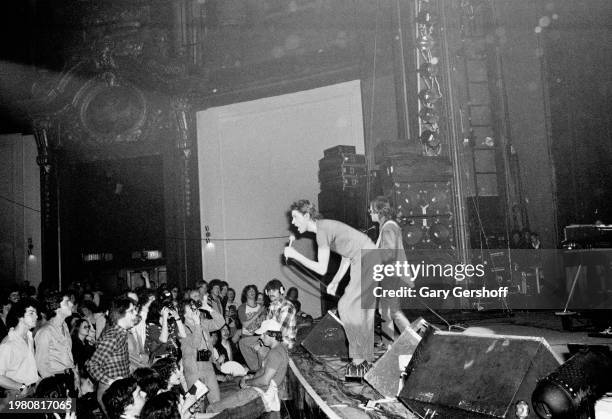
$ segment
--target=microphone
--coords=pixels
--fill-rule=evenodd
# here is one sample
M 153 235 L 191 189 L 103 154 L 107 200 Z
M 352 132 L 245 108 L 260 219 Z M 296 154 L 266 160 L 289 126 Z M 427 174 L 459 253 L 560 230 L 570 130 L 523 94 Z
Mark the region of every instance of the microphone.
M 289 237 L 289 242 L 288 246 L 291 247 L 296 238 L 294 234 L 291 234 Z M 288 262 L 288 258 L 286 256 L 285 258 L 285 264 L 289 263 Z
M 361 232 L 365 234 L 366 233 L 370 231 L 375 229 L 376 227 L 376 225 L 372 225 L 372 226 L 364 230 L 361 230 Z

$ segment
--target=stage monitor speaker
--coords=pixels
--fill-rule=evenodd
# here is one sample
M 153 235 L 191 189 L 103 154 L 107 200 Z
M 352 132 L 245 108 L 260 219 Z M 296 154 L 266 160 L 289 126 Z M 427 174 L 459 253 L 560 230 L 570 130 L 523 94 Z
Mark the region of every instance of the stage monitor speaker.
M 398 394 L 403 374 L 413 354 L 422 337 L 412 328 L 407 328 L 392 344 L 387 352 L 382 355 L 374 364 L 364 377 L 367 382 L 376 390 L 385 397 L 395 398 Z
M 438 331 L 424 336 L 412 357 L 406 372 L 407 376 L 399 398 L 409 409 L 424 418 L 480 419 L 489 418 L 537 418 L 531 403 L 531 396 L 539 380 L 554 371 L 561 363 L 543 338 L 499 335 L 444 332 Z
M 319 322 L 315 324 L 312 330 L 302 342 L 302 346 L 313 356 L 330 356 L 344 358 L 348 358 L 348 344 L 343 326 L 338 317 L 329 311 Z

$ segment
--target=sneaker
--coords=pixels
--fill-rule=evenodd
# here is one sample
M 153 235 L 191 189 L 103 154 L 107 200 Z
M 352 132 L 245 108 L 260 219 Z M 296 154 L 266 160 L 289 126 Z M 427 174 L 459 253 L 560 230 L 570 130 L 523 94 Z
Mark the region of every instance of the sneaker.
M 368 361 L 364 361 L 357 365 L 351 362 L 346 365 L 345 374 L 345 380 L 359 380 L 363 379 L 364 375 L 371 369 L 372 365 Z

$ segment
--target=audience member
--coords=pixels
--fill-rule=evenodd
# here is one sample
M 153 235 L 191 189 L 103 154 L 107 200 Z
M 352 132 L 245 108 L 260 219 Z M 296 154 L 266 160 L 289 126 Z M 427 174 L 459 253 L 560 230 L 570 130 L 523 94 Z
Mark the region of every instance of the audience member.
M 209 284 L 209 303 L 212 308 L 222 315 L 224 315 L 224 311 L 220 295 L 222 285 L 222 281 L 218 279 L 212 279 Z
M 266 285 L 265 290 L 266 294 L 270 300 L 270 307 L 267 315 L 267 319 L 273 319 L 282 325 L 281 331 L 284 345 L 291 350 L 295 342 L 296 332 L 296 313 L 295 308 L 292 303 L 284 298 L 284 288 L 280 280 L 274 278 Z M 259 369 L 262 360 L 267 353 L 267 349 L 258 344 L 259 338 L 257 336 L 242 338 L 239 343 L 240 350 L 249 368 L 253 371 Z
M 102 398 L 107 414 L 110 419 L 136 419 L 138 418 L 145 403 L 146 397 L 145 392 L 141 390 L 137 383 L 135 378 L 131 377 L 119 379 L 113 382 L 109 387 Z
M 214 369 L 210 359 L 212 351 L 210 332 L 220 329 L 224 324 L 224 319 L 222 315 L 215 310 L 208 304 L 207 299 L 200 303 L 197 299 L 199 293 L 193 292 L 190 300 L 185 303 L 184 310 L 186 337 L 181 339 L 181 347 L 183 358 L 184 372 L 187 385 L 189 388 L 199 379 L 208 387 L 209 391 L 207 395 L 210 404 L 220 400 L 220 393 Z M 206 320 L 200 311 L 208 312 L 211 318 Z
M 76 397 L 75 391 L 78 386 L 78 373 L 75 369 L 75 364 L 72 353 L 72 342 L 69 330 L 65 320 L 72 315 L 73 302 L 66 293 L 53 292 L 45 298 L 45 310 L 47 314 L 48 322 L 38 330 L 35 336 L 35 345 L 36 351 L 35 355 L 38 372 L 42 378 L 54 376 L 60 381 L 64 382 L 73 397 Z
M 232 307 L 233 307 L 237 309 L 238 306 L 235 300 L 236 294 L 235 290 L 232 288 L 228 288 L 227 292 L 226 311 L 226 317 L 228 310 Z
M 159 375 L 153 368 L 146 367 L 136 369 L 131 375 L 136 379 L 137 383 L 141 390 L 145 392 L 147 400 L 155 395 L 162 389 L 161 384 L 161 380 Z
M 6 397 L 25 397 L 33 392 L 33 386 L 39 379 L 34 351 L 34 341 L 31 331 L 36 325 L 38 315 L 35 302 L 31 300 L 18 300 L 13 302 L 7 317 L 8 334 L 0 345 L 0 387 L 4 388 Z
M 90 326 L 88 330 L 90 341 L 93 343 L 96 339 L 96 314 L 97 308 L 93 302 L 89 300 L 83 300 L 79 306 L 79 311 L 83 319 L 87 320 Z
M 181 419 L 179 397 L 175 392 L 166 391 L 154 396 L 146 401 L 139 417 L 141 419 Z
M 102 396 L 115 379 L 129 376 L 129 364 L 128 335 L 129 329 L 134 326 L 136 318 L 136 309 L 133 300 L 121 296 L 113 301 L 109 314 L 108 325 L 105 329 L 100 338 L 95 351 L 91 358 L 86 362 L 86 367 L 91 376 L 98 382 L 98 399 L 103 409 Z
M 242 336 L 253 336 L 255 330 L 258 329 L 267 313 L 263 305 L 257 303 L 256 299 L 258 295 L 258 291 L 256 286 L 251 284 L 245 287 L 242 293 L 242 303 L 238 309 L 238 317 L 242 326 L 241 333 Z
M 156 360 L 168 356 L 178 357 L 179 352 L 178 343 L 178 338 L 184 338 L 186 334 L 182 320 L 177 311 L 173 309 L 172 300 L 168 299 L 163 307 L 161 302 L 155 302 L 151 306 L 147 320 L 147 328 L 145 344 L 150 354 L 151 363 Z
M 261 397 L 268 412 L 280 412 L 280 400 L 278 394 L 278 387 L 284 384 L 289 358 L 286 346 L 282 343 L 284 339 L 282 330 L 283 326 L 274 319 L 266 319 L 256 332 L 261 338 L 263 344 L 268 350 L 260 368 L 253 374 L 242 378 L 240 382 L 241 390 L 230 394 L 222 400 L 209 405 L 206 412 L 211 413 L 220 412 L 228 408 L 243 405 L 256 398 Z
M 160 381 L 160 387 L 162 391 L 167 391 L 172 389 L 177 386 L 181 385 L 183 391 L 187 391 L 186 384 L 183 388 L 183 381 L 184 383 L 182 367 L 177 362 L 175 358 L 167 357 L 157 360 L 151 367 L 158 373 Z

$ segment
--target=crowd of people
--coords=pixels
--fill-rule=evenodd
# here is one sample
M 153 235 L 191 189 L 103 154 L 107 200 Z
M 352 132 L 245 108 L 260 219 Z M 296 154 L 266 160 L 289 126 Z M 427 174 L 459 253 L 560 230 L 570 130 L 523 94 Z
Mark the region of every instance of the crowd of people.
M 76 399 L 78 417 L 141 418 L 186 418 L 198 413 L 214 413 L 261 398 L 267 413 L 278 415 L 288 361 L 288 350 L 294 347 L 298 320 L 309 316 L 302 314 L 296 287 L 286 292 L 282 282 L 273 278 L 261 291 L 255 284 L 247 285 L 239 296 L 227 282 L 217 279 L 209 281 L 198 280 L 194 288 L 183 290 L 163 284 L 157 288 L 152 288 L 148 276 L 143 272 L 143 286 L 111 297 L 87 284 L 76 283 L 64 291 L 37 292 L 30 285 L 9 288 L 1 298 L 0 331 L 0 400 L 35 397 L 56 398 L 69 397 Z M 227 391 L 221 394 L 220 383 L 227 383 Z
M 302 313 L 296 287 L 287 291 L 278 279 L 270 279 L 261 292 L 255 284 L 245 286 L 238 302 L 235 290 L 222 280 L 198 280 L 192 289 L 182 290 L 164 284 L 155 289 L 143 271 L 143 286 L 111 297 L 87 284 L 73 284 L 67 291 L 39 292 L 27 285 L 10 291 L 3 301 L 0 322 L 0 384 L 3 400 L 13 397 L 76 397 L 79 416 L 94 415 L 121 418 L 191 417 L 198 412 L 215 413 L 261 399 L 266 412 L 278 415 L 289 358 L 288 353 L 294 346 L 299 319 L 312 320 Z M 363 233 L 341 222 L 322 219 L 313 204 L 306 200 L 297 201 L 290 207 L 292 224 L 299 234 L 312 233 L 316 236 L 317 251 L 316 260 L 307 258 L 289 244 L 283 252 L 286 261 L 294 261 L 320 275 L 327 273 L 330 251 L 342 256 L 339 268 L 326 290 L 334 296 L 345 273 L 350 270 L 351 278 L 338 302 L 338 312 L 346 333 L 351 361 L 346 365 L 345 379 L 360 378 L 373 366 L 375 301 L 363 301 L 364 291 L 361 286 L 362 250 L 377 249 L 393 250 L 392 261 L 405 256 L 400 229 L 389 199 L 377 196 L 370 204 L 371 220 L 380 224 L 380 237 L 376 243 Z M 409 325 L 396 300 L 379 305 L 391 336 Z M 220 384 L 228 381 L 238 385 L 221 395 Z

